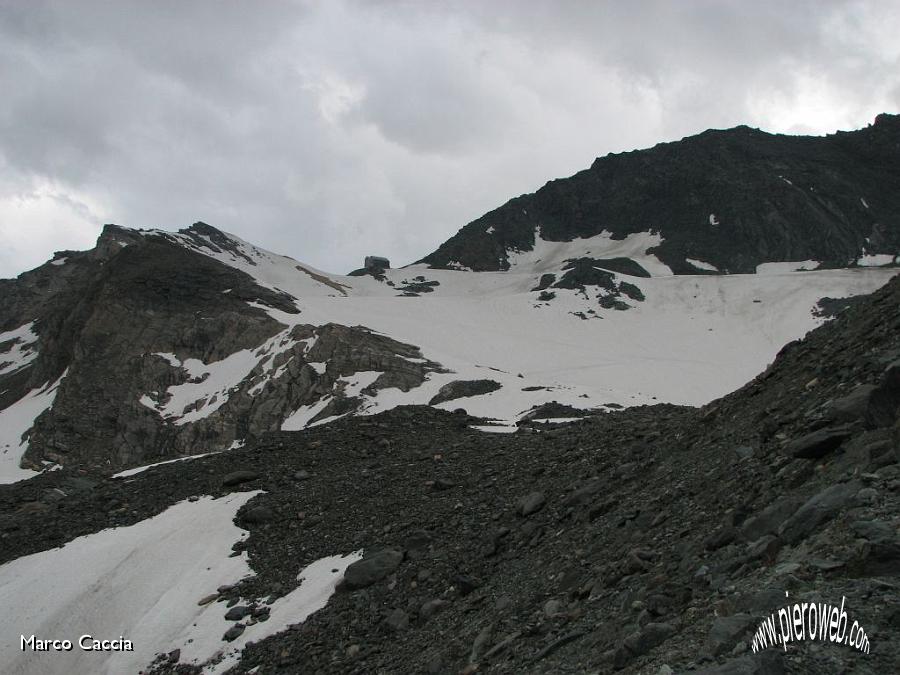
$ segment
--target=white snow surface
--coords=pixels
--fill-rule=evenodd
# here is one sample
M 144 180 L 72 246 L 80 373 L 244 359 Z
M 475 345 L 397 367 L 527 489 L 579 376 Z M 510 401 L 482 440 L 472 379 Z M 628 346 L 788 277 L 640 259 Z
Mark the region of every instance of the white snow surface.
M 540 274 L 559 270 L 566 260 L 587 257 L 599 259 L 621 257 L 630 258 L 639 264 L 653 276 L 672 276 L 672 270 L 647 250 L 662 243 L 662 236 L 648 231 L 631 234 L 622 239 L 613 239 L 612 234 L 606 231 L 589 238 L 577 238 L 568 242 L 554 242 L 543 239 L 539 227 L 535 233 L 535 245 L 531 251 L 513 251 L 508 256 L 511 272 L 527 271 Z
M 897 261 L 899 255 L 885 254 L 864 254 L 858 259 L 857 264 L 864 267 L 876 267 L 884 265 L 889 265 Z
M 823 322 L 810 312 L 820 297 L 843 297 L 874 291 L 897 272 L 891 269 L 816 270 L 817 260 L 761 264 L 753 275 L 677 276 L 649 250 L 663 242 L 660 235 L 649 230 L 614 240 L 609 232 L 568 242 L 549 242 L 537 230 L 534 250 L 509 252 L 510 269 L 502 272 L 473 272 L 465 270 L 433 270 L 422 264 L 385 271 L 388 284 L 373 278 L 324 275 L 289 259 L 262 251 L 236 238 L 240 248 L 258 264 L 250 265 L 240 259 L 227 261 L 255 277 L 261 284 L 291 293 L 301 313 L 294 315 L 251 302 L 287 327 L 280 339 L 297 323 L 360 325 L 420 348 L 424 356 L 452 372 L 430 374 L 424 384 L 405 393 L 395 388 L 379 390 L 373 397 L 360 393 L 367 384 L 346 382 L 349 391 L 363 398 L 362 414 L 373 414 L 402 404 L 425 404 L 449 381 L 488 378 L 502 383 L 499 391 L 438 404 L 445 409 L 464 407 L 470 413 L 512 423 L 534 407 L 551 400 L 581 408 L 597 408 L 609 402 L 624 406 L 660 402 L 700 405 L 740 387 L 764 369 L 783 345 Z M 581 257 L 604 258 L 622 257 L 634 260 L 652 275 L 650 279 L 615 275 L 638 286 L 647 298 L 625 311 L 601 309 L 596 300 L 577 291 L 554 289 L 557 298 L 541 304 L 532 290 L 543 273 L 560 274 L 567 260 Z M 184 416 L 184 406 L 217 395 L 216 405 L 259 363 L 267 373 L 264 352 L 278 352 L 279 346 L 264 345 L 262 350 L 234 355 L 216 364 L 191 364 L 205 381 L 170 388 L 171 400 L 153 407 L 186 423 L 210 412 L 211 403 Z M 284 430 L 303 429 L 332 399 L 326 398 L 298 410 L 281 424 Z M 419 298 L 398 297 L 397 287 L 420 275 L 441 284 Z M 703 269 L 716 269 L 700 260 L 691 261 Z M 575 316 L 576 311 L 592 318 L 585 321 Z
M 232 544 L 248 534 L 231 522 L 237 510 L 258 492 L 240 492 L 216 500 L 206 496 L 195 502 L 181 502 L 154 517 L 128 527 L 114 528 L 78 538 L 61 547 L 22 557 L 0 567 L 0 598 L 7 609 L 3 614 L 0 659 L 6 673 L 21 675 L 65 675 L 71 673 L 136 673 L 152 661 L 156 653 L 165 651 L 205 613 L 221 614 L 221 605 L 197 606 L 197 601 L 221 585 L 234 583 L 250 573 L 245 554 L 230 558 Z M 19 651 L 19 634 L 76 641 L 84 634 L 107 639 L 123 636 L 134 643 L 134 652 L 84 652 L 77 647 L 70 652 L 31 653 Z
M 199 607 L 198 601 L 222 585 L 234 583 L 252 573 L 245 553 L 231 558 L 232 545 L 248 533 L 232 523 L 236 511 L 259 491 L 234 493 L 216 500 L 206 495 L 195 502 L 183 501 L 154 517 L 128 527 L 109 529 L 73 540 L 64 546 L 16 559 L 0 567 L 0 598 L 5 609 L 0 620 L 4 640 L 0 641 L 0 659 L 5 675 L 66 675 L 73 673 L 119 674 L 140 672 L 158 654 L 181 648 L 181 661 L 202 664 L 222 651 L 224 661 L 205 670 L 219 673 L 233 663 L 246 643 L 285 629 L 325 605 L 348 564 L 359 558 L 359 554 L 326 558 L 309 565 L 298 577 L 305 579 L 295 591 L 271 604 L 271 620 L 248 627 L 242 637 L 229 644 L 221 640 L 230 623 L 224 620 L 224 604 L 215 602 Z M 43 639 L 68 639 L 75 643 L 81 635 L 89 634 L 100 639 L 126 638 L 133 642 L 133 652 L 85 652 L 76 646 L 71 652 L 21 652 L 20 637 L 33 635 Z
M 405 393 L 395 389 L 381 390 L 370 402 L 366 412 L 376 412 L 401 404 L 426 403 L 444 383 L 459 379 L 493 379 L 504 385 L 499 392 L 439 404 L 443 408 L 465 407 L 470 413 L 513 421 L 534 406 L 552 399 L 578 407 L 592 407 L 607 403 L 631 405 L 661 401 L 698 405 L 735 390 L 763 370 L 785 343 L 801 336 L 821 322 L 810 311 L 823 296 L 838 297 L 870 292 L 884 284 L 894 272 L 887 270 L 839 270 L 761 275 L 675 276 L 628 280 L 638 286 L 647 298 L 626 311 L 602 310 L 575 291 L 557 290 L 557 297 L 547 305 L 535 306 L 535 273 L 471 273 L 437 270 L 415 270 L 442 284 L 434 292 L 415 298 L 351 295 L 335 303 L 324 298 L 302 298 L 303 322 L 360 324 L 422 349 L 424 355 L 454 372 L 431 374 L 424 385 Z M 602 318 L 583 321 L 570 313 L 594 306 Z M 397 280 L 410 275 L 409 270 L 390 270 L 389 278 Z M 544 386 L 548 389 L 524 392 L 525 386 Z
M 20 468 L 19 464 L 29 444 L 26 433 L 32 428 L 37 417 L 52 406 L 59 384 L 65 376 L 64 372 L 57 381 L 30 391 L 20 399 L 0 412 L 0 484 L 14 483 L 37 475 L 35 471 Z
M 12 341 L 12 346 L 8 351 L 0 352 L 0 374 L 10 373 L 20 369 L 35 359 L 38 354 L 36 347 L 38 336 L 33 330 L 34 322 L 30 322 L 15 329 L 0 333 L 0 344 Z

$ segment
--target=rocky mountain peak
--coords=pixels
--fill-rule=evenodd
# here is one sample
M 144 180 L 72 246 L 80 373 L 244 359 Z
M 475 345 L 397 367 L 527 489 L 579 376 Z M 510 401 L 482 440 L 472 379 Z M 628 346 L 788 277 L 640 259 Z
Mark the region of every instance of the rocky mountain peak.
M 698 268 L 688 260 L 702 260 L 719 273 L 752 273 L 763 263 L 809 260 L 827 268 L 867 264 L 871 256 L 896 257 L 900 251 L 900 132 L 897 115 L 883 114 L 868 128 L 821 137 L 778 135 L 743 126 L 726 130 L 711 130 L 675 142 L 663 143 L 649 149 L 607 155 L 594 161 L 590 168 L 568 178 L 551 181 L 535 193 L 521 195 L 469 224 L 421 261 L 439 269 L 461 267 L 477 270 L 506 270 L 515 252 L 533 250 L 537 240 L 567 242 L 608 233 L 616 240 L 642 231 L 661 235 L 661 242 L 652 252 L 676 274 L 697 274 Z

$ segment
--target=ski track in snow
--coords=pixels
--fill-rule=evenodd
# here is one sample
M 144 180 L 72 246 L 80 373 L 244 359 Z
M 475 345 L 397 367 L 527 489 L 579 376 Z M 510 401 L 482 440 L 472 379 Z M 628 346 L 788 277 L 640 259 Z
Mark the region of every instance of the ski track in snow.
M 218 499 L 205 496 L 194 502 L 184 501 L 151 518 L 128 527 L 109 529 L 73 540 L 64 546 L 16 559 L 0 567 L 0 599 L 3 603 L 1 657 L 4 675 L 68 675 L 75 672 L 115 675 L 139 672 L 159 654 L 180 648 L 183 663 L 202 664 L 221 653 L 224 659 L 206 668 L 205 672 L 222 672 L 235 663 L 246 643 L 279 632 L 325 606 L 348 564 L 360 558 L 360 553 L 329 557 L 312 563 L 297 576 L 304 580 L 296 590 L 272 603 L 270 620 L 250 626 L 234 643 L 222 642 L 222 635 L 234 623 L 224 620 L 225 605 L 217 601 L 200 607 L 197 602 L 223 584 L 232 584 L 252 573 L 245 553 L 231 558 L 233 544 L 248 534 L 231 522 L 237 510 L 260 491 L 234 493 Z M 76 641 L 87 633 L 98 639 L 115 639 L 121 636 L 133 642 L 134 652 L 82 652 Z M 42 639 L 69 639 L 76 645 L 71 652 L 21 652 L 20 635 Z

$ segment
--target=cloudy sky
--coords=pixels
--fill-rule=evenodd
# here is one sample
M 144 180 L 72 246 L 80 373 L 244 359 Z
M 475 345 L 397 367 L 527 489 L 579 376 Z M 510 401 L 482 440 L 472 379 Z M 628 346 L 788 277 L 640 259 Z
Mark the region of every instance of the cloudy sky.
M 0 278 L 40 265 L 54 250 L 91 247 L 103 223 L 175 230 L 199 219 L 329 272 L 345 272 L 359 266 L 365 254 L 381 254 L 402 265 L 426 254 L 466 223 L 510 198 L 587 167 L 595 157 L 743 123 L 776 132 L 817 134 L 867 125 L 878 112 L 900 109 L 900 2 L 665 0 L 590 2 L 503 0 L 449 2 L 324 0 L 319 2 L 0 0 Z

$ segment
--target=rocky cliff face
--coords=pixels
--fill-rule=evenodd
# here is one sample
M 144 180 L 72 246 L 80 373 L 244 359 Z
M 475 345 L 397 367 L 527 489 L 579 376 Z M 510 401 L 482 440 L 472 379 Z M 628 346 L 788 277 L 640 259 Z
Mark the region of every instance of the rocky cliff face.
M 20 400 L 26 393 L 60 380 L 52 406 L 39 416 L 29 434 L 29 446 L 22 465 L 36 470 L 51 464 L 99 465 L 114 469 L 181 455 L 221 450 L 264 432 L 278 430 L 285 420 L 299 410 L 319 404 L 310 421 L 353 410 L 360 403 L 358 392 L 346 392 L 355 372 L 380 373 L 362 389 L 371 392 L 390 385 L 406 390 L 419 385 L 438 365 L 422 359 L 418 350 L 358 327 L 293 325 L 290 329 L 269 316 L 267 308 L 298 315 L 292 296 L 258 285 L 248 274 L 185 247 L 164 234 L 142 234 L 108 225 L 93 251 L 58 253 L 54 260 L 13 280 L 2 280 L 0 307 L 3 331 L 30 324 L 29 335 L 0 342 L 0 360 L 27 347 L 31 360 L 18 365 L 13 357 L 0 376 L 0 410 Z M 226 250 L 234 244 L 221 232 L 200 223 L 181 234 L 198 245 Z
M 634 233 L 651 231 L 662 235 L 662 243 L 651 251 L 677 274 L 704 273 L 688 260 L 703 260 L 724 273 L 751 273 L 763 262 L 810 260 L 837 267 L 852 265 L 867 255 L 885 254 L 888 260 L 900 253 L 900 116 L 881 114 L 869 128 L 819 137 L 774 135 L 744 126 L 722 131 L 714 130 L 649 149 L 605 156 L 572 177 L 549 182 L 536 193 L 520 196 L 469 224 L 422 261 L 438 268 L 463 266 L 475 270 L 507 270 L 511 252 L 532 250 L 536 231 L 547 241 L 569 241 L 608 232 L 617 240 Z

